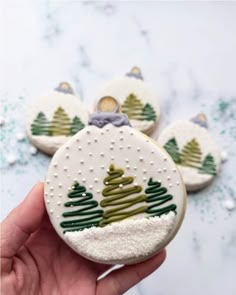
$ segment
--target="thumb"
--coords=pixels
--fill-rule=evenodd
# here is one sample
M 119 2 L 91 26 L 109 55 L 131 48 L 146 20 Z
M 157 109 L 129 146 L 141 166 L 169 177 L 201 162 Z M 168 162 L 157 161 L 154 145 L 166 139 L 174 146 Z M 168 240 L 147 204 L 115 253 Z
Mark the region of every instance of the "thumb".
M 1 224 L 1 252 L 2 270 L 10 271 L 12 262 L 12 258 L 17 252 L 21 246 L 25 243 L 32 233 L 36 231 L 39 227 L 42 221 L 45 211 L 43 196 L 43 184 L 38 182 L 29 193 L 22 203 L 13 210 L 5 219 Z

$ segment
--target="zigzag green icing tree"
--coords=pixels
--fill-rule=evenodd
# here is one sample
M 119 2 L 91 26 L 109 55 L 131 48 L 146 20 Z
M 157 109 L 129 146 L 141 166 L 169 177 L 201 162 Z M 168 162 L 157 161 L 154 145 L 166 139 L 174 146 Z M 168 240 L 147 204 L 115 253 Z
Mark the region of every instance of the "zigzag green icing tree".
M 142 120 L 144 104 L 143 106 L 142 102 L 135 95 L 131 93 L 131 94 L 127 96 L 126 100 L 124 102 L 121 107 L 121 111 L 126 114 L 127 114 L 128 118 L 131 119 Z
M 174 137 L 172 138 L 163 146 L 165 149 L 169 154 L 172 158 L 176 164 L 180 164 L 181 162 L 180 154 L 178 145 L 175 138 Z
M 167 193 L 168 191 L 165 187 L 161 187 L 161 183 L 157 181 L 153 181 L 151 177 L 148 182 L 148 187 L 145 191 L 146 196 L 146 201 L 149 205 L 146 211 L 146 212 L 152 216 L 160 216 L 164 214 L 168 214 L 171 211 L 176 212 L 176 210 L 177 206 L 175 204 L 171 204 L 164 206 L 164 204 L 172 200 L 173 196 Z
M 44 113 L 43 112 L 39 112 L 37 116 L 34 120 L 31 125 L 31 131 L 32 135 L 48 135 L 49 129 L 49 123 Z
M 65 207 L 70 208 L 74 208 L 78 207 L 78 210 L 71 210 L 63 213 L 62 216 L 65 218 L 73 218 L 60 223 L 61 227 L 64 229 L 64 233 L 68 231 L 76 231 L 95 226 L 98 226 L 102 218 L 103 210 L 97 208 L 99 203 L 95 200 L 93 200 L 93 196 L 91 192 L 86 192 L 86 187 L 82 186 L 76 181 L 72 188 L 73 189 L 68 195 L 69 201 L 64 204 Z
M 141 203 L 145 200 L 146 196 L 144 194 L 138 195 L 142 190 L 142 187 L 137 185 L 129 186 L 127 185 L 133 184 L 134 178 L 130 176 L 128 177 L 124 177 L 124 170 L 117 168 L 113 165 L 111 165 L 108 172 L 108 176 L 104 180 L 104 185 L 107 187 L 103 189 L 102 194 L 104 198 L 100 203 L 101 208 L 109 208 L 104 211 L 103 218 L 99 224 L 100 226 L 104 226 L 113 222 L 119 221 L 128 218 L 137 214 L 144 213 L 147 208 L 148 207 L 144 205 L 137 207 L 137 204 Z M 136 195 L 132 197 L 131 195 Z
M 70 135 L 71 129 L 71 124 L 69 116 L 66 113 L 63 108 L 59 107 L 54 113 L 54 115 L 50 126 L 50 130 L 49 131 L 51 136 L 58 136 L 62 135 L 66 136 Z
M 202 153 L 201 152 L 200 147 L 196 139 L 193 139 L 187 143 L 183 148 L 181 154 L 181 164 L 184 166 L 186 166 L 194 168 L 199 168 L 201 164 L 201 157 Z
M 199 169 L 199 172 L 203 174 L 208 174 L 213 175 L 213 176 L 217 174 L 216 170 L 216 166 L 213 156 L 211 154 L 207 154 L 202 163 L 202 165 Z
M 81 120 L 76 116 L 75 116 L 72 121 L 71 126 L 70 135 L 74 135 L 75 134 L 79 131 L 85 127 L 85 126 Z
M 146 105 L 145 103 L 145 107 L 144 105 L 142 116 L 143 114 L 143 120 L 152 121 L 156 121 L 157 118 L 156 113 L 152 106 L 148 103 Z

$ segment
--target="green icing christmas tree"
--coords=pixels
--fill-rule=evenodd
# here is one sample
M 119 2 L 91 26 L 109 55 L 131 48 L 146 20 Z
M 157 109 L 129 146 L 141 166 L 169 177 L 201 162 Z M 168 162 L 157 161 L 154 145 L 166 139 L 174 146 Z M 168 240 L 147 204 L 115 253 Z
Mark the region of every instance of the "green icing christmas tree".
M 103 218 L 101 222 L 100 221 L 100 226 L 104 226 L 111 223 L 122 220 L 141 213 L 144 213 L 147 208 L 146 204 L 142 204 L 146 197 L 144 194 L 138 194 L 142 191 L 142 187 L 138 185 L 133 185 L 134 178 L 130 176 L 126 177 L 124 175 L 124 170 L 117 168 L 113 165 L 111 165 L 108 172 L 108 176 L 104 180 L 104 185 L 107 187 L 103 189 L 102 194 L 104 198 L 100 203 L 100 205 L 104 210 Z
M 146 197 L 146 202 L 148 203 L 148 207 L 146 211 L 146 212 L 152 216 L 160 216 L 164 214 L 168 214 L 171 211 L 176 212 L 176 210 L 177 206 L 174 204 L 170 204 L 170 202 L 173 198 L 173 196 L 169 194 L 168 195 L 168 190 L 164 187 L 162 187 L 160 182 L 156 181 L 154 181 L 151 177 L 148 182 L 148 187 L 145 191 Z
M 49 123 L 44 113 L 43 112 L 39 112 L 37 116 L 34 120 L 32 124 L 31 125 L 31 131 L 32 135 L 48 135 L 49 129 Z
M 174 137 L 170 139 L 164 146 L 165 149 L 169 154 L 172 158 L 176 164 L 180 164 L 181 162 L 180 154 L 179 150 L 178 145 L 175 138 Z
M 144 105 L 142 116 L 143 114 L 143 120 L 152 121 L 156 121 L 157 117 L 155 111 L 152 106 L 148 103 L 146 105 L 145 103 L 145 107 Z
M 50 126 L 50 130 L 49 131 L 51 136 L 58 136 L 62 135 L 66 136 L 70 135 L 71 131 L 71 124 L 69 116 L 66 113 L 63 108 L 59 107 L 55 112 Z
M 67 220 L 60 223 L 61 226 L 64 230 L 64 232 L 70 231 L 74 231 L 83 230 L 84 228 L 88 228 L 94 226 L 98 226 L 98 225 L 102 218 L 103 210 L 98 208 L 98 202 L 95 200 L 93 200 L 93 196 L 91 192 L 86 192 L 86 187 L 82 186 L 77 182 L 73 185 L 72 190 L 68 195 L 69 201 L 64 204 L 64 207 L 73 209 L 63 213 L 62 216 Z
M 72 121 L 71 126 L 70 135 L 74 135 L 75 134 L 79 131 L 84 128 L 85 125 L 83 123 L 77 116 L 75 116 Z
M 135 95 L 131 93 L 126 99 L 121 107 L 121 111 L 127 115 L 129 119 L 142 120 L 143 112 L 144 105 L 142 103 Z
M 201 164 L 201 152 L 200 147 L 196 139 L 193 139 L 187 143 L 183 148 L 181 154 L 181 165 L 194 168 L 199 168 Z
M 207 154 L 202 163 L 202 165 L 199 169 L 199 172 L 203 174 L 207 174 L 214 175 L 218 174 L 216 172 L 216 167 L 214 159 L 212 155 L 211 154 Z

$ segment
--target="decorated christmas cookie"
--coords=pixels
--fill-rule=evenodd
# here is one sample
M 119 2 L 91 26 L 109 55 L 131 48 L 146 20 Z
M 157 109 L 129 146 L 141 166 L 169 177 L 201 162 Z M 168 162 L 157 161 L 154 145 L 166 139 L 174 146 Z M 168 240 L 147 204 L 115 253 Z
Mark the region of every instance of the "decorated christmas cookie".
M 170 155 L 177 165 L 182 175 L 187 191 L 195 191 L 205 187 L 212 181 L 219 171 L 221 160 L 221 155 L 220 150 L 207 129 L 206 117 L 201 113 L 190 121 L 179 121 L 172 124 L 163 131 L 158 140 L 158 143 L 161 144 Z
M 74 95 L 74 93 L 70 85 L 66 82 L 62 82 L 53 92 L 46 96 L 41 97 L 29 110 L 28 119 L 27 132 L 30 140 L 36 147 L 48 154 L 52 154 L 72 136 L 85 127 L 88 121 L 88 112 L 78 97 Z
M 134 67 L 131 72 L 127 73 L 125 77 L 113 80 L 108 83 L 105 87 L 98 95 L 98 100 L 102 97 L 114 97 L 120 102 L 121 112 L 127 114 L 132 126 L 136 129 L 149 135 L 154 129 L 159 119 L 160 115 L 160 110 L 157 98 L 149 89 L 145 84 L 140 70 L 138 67 Z
M 92 115 L 88 126 L 81 130 L 56 152 L 51 162 L 45 183 L 45 202 L 51 221 L 57 232 L 68 245 L 81 255 L 93 261 L 110 264 L 120 263 L 129 264 L 138 262 L 147 259 L 165 247 L 175 235 L 181 224 L 185 210 L 185 188 L 179 172 L 170 156 L 152 140 L 130 126 L 127 116 L 120 113 L 112 113 L 110 108 L 110 112 L 99 112 Z M 113 103 L 114 111 L 118 108 Z

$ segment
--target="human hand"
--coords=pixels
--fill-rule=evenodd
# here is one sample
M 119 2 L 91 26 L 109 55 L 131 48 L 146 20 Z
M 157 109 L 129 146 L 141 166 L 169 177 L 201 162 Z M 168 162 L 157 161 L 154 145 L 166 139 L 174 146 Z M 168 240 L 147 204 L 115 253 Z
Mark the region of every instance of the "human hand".
M 112 266 L 92 262 L 80 256 L 67 246 L 54 230 L 45 211 L 43 196 L 43 183 L 38 183 L 31 191 L 22 203 L 11 212 L 1 224 L 1 273 L 2 281 L 1 290 L 3 295 L 8 295 L 21 294 L 25 295 L 48 294 L 52 295 L 56 294 L 98 295 L 117 295 L 122 294 L 158 268 L 162 264 L 165 259 L 165 251 L 144 262 L 137 264 L 123 267 L 113 271 L 103 278 L 98 280 L 99 277 Z

